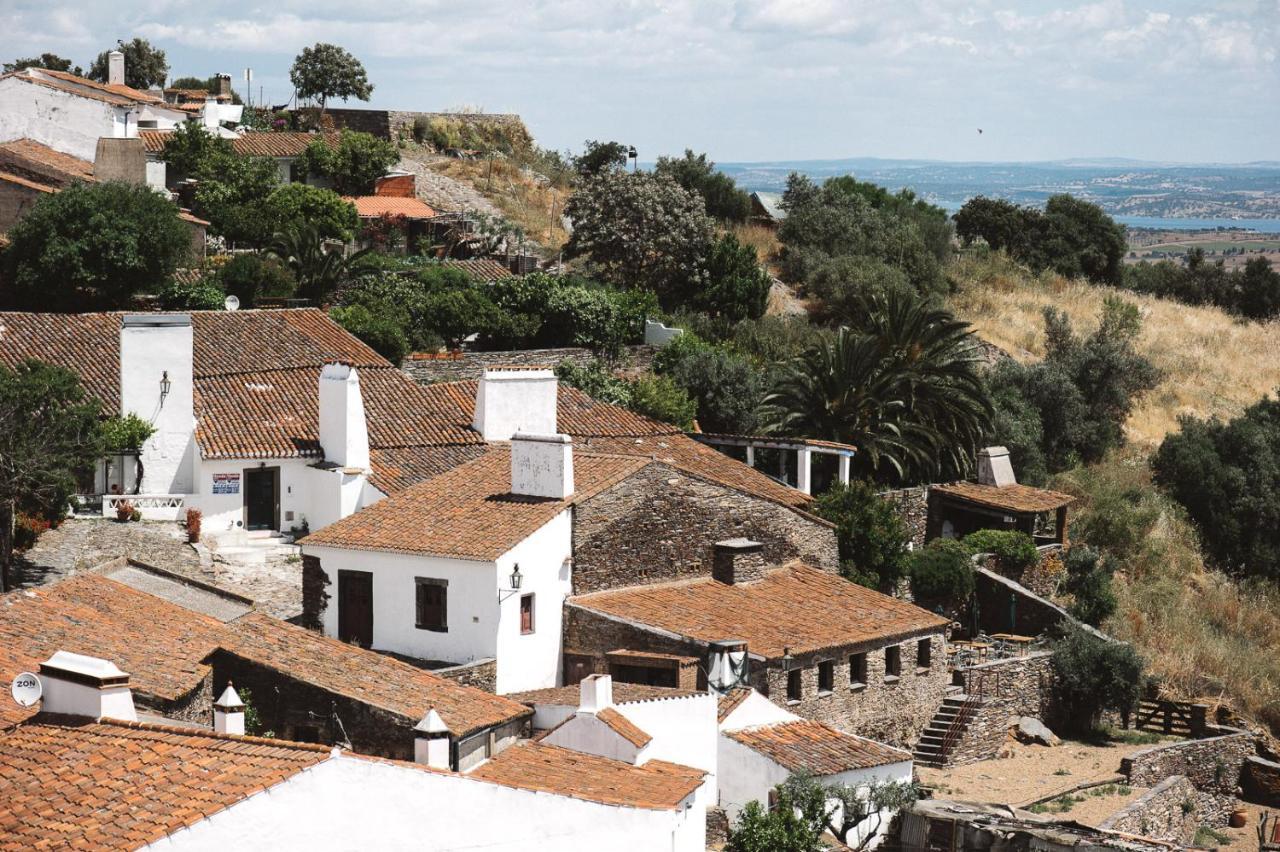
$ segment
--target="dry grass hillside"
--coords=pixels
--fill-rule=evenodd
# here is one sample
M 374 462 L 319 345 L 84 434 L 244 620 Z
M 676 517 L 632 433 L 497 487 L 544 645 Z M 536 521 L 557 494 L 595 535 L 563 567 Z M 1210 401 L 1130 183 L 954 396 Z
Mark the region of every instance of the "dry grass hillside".
M 1275 584 L 1241 583 L 1205 566 L 1195 533 L 1180 508 L 1153 486 L 1147 456 L 1184 414 L 1230 418 L 1280 385 L 1280 324 L 1241 323 L 1219 310 L 1121 293 L 1140 307 L 1145 321 L 1139 348 L 1164 372 L 1162 383 L 1139 404 L 1127 424 L 1130 444 L 1097 465 L 1056 475 L 1051 486 L 1079 496 L 1073 509 L 1075 538 L 1114 544 L 1121 554 L 1117 581 L 1118 611 L 1103 627 L 1112 635 L 1136 645 L 1170 696 L 1224 705 L 1280 735 L 1280 589 Z M 979 335 L 1023 361 L 1043 356 L 1043 309 L 1051 305 L 1067 312 L 1078 329 L 1094 328 L 1105 297 L 1118 292 L 1051 275 L 1035 276 L 1002 257 L 964 257 L 949 270 L 958 287 L 950 302 L 954 311 L 975 326 Z
M 1199 307 L 1099 287 L 1049 274 L 1035 276 L 1003 257 L 968 257 L 957 260 L 949 271 L 960 288 L 952 298 L 952 310 L 973 324 L 980 337 L 997 345 L 1019 360 L 1030 360 L 1043 355 L 1043 308 L 1053 306 L 1065 311 L 1078 330 L 1095 328 L 1105 296 L 1117 294 L 1139 306 L 1145 319 L 1140 349 L 1162 370 L 1164 378 L 1159 387 L 1138 405 L 1127 424 L 1131 442 L 1147 446 L 1157 445 L 1167 432 L 1176 430 L 1179 415 L 1232 417 L 1280 385 L 1280 322 L 1264 324 L 1240 322 L 1217 308 Z

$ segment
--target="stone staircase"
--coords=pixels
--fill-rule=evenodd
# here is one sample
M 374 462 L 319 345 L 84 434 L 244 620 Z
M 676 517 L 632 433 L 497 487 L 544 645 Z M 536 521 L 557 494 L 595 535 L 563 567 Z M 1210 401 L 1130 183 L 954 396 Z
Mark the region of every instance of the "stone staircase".
M 294 544 L 292 536 L 269 530 L 253 531 L 236 530 L 211 536 L 208 540 L 209 549 L 214 561 L 243 566 L 264 565 L 269 561 L 278 561 L 300 554 L 300 547 Z
M 913 748 L 913 759 L 917 764 L 937 767 L 945 765 L 950 751 L 963 736 L 970 720 L 971 710 L 971 701 L 968 695 L 954 694 L 944 698 L 941 705 Z

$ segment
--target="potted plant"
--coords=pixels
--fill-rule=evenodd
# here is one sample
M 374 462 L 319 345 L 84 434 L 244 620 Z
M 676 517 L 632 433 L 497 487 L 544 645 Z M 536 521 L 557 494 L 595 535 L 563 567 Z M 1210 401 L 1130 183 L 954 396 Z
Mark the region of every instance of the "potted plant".
M 193 507 L 186 510 L 186 525 L 188 542 L 193 544 L 199 541 L 201 533 L 202 513 L 199 509 Z
M 116 504 L 116 517 L 119 522 L 127 522 L 134 519 L 134 514 L 137 511 L 131 501 L 125 500 Z

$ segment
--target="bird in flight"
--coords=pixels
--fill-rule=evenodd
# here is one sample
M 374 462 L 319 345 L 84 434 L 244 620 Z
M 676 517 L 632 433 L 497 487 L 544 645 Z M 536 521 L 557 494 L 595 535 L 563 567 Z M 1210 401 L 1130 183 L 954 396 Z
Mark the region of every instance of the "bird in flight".
M 983 130 L 982 128 L 978 128 L 977 131 L 980 135 L 983 134 Z

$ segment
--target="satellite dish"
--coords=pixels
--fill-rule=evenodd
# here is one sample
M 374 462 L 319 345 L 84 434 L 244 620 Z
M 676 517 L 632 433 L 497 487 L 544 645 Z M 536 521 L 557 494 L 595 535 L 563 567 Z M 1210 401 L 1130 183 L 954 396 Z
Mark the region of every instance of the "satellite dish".
M 29 672 L 24 672 L 17 675 L 14 679 L 11 686 L 11 693 L 14 700 L 19 706 L 26 707 L 32 706 L 39 701 L 42 695 L 42 684 L 37 675 Z
M 239 309 L 240 305 L 240 301 L 236 295 L 228 295 L 224 302 L 224 306 L 227 311 L 235 311 Z

